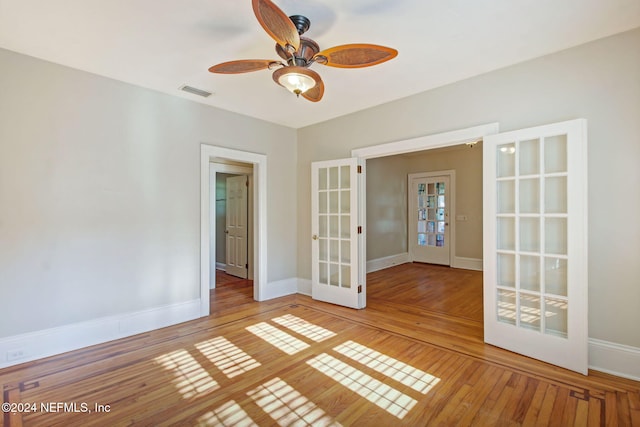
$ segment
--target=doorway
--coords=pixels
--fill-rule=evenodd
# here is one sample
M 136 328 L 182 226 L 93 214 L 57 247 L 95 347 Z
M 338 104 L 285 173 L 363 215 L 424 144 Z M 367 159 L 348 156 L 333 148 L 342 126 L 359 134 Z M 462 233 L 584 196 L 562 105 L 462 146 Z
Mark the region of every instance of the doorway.
M 482 144 L 474 144 L 484 137 L 498 132 L 498 124 L 495 123 L 466 129 L 354 150 L 351 155 L 366 159 L 367 184 L 365 229 L 367 272 L 371 272 L 411 261 L 411 240 L 418 239 L 418 224 L 410 224 L 408 219 L 411 215 L 409 205 L 411 190 L 408 175 L 421 173 L 445 175 L 455 170 L 457 174 L 451 174 L 450 182 L 456 189 L 456 195 L 450 200 L 449 221 L 451 246 L 449 263 L 450 267 L 482 271 Z
M 210 312 L 210 288 L 215 286 L 215 274 L 216 232 L 216 224 L 215 215 L 210 215 L 215 209 L 215 175 L 219 170 L 231 173 L 244 173 L 229 171 L 228 166 L 250 167 L 251 176 L 250 183 L 253 189 L 249 198 L 250 207 L 253 217 L 249 225 L 251 229 L 250 233 L 254 238 L 255 243 L 250 247 L 248 256 L 253 280 L 253 299 L 260 302 L 264 294 L 267 281 L 267 220 L 266 216 L 267 194 L 267 159 L 266 155 L 203 144 L 201 144 L 201 196 L 201 235 L 200 292 L 201 316 L 208 316 Z
M 215 229 L 215 237 L 211 236 L 210 271 L 210 288 L 215 288 L 215 270 L 221 270 L 230 275 L 244 279 L 253 280 L 253 261 L 252 250 L 254 241 L 253 230 L 253 165 L 232 165 L 217 163 L 210 167 L 211 173 L 211 230 Z

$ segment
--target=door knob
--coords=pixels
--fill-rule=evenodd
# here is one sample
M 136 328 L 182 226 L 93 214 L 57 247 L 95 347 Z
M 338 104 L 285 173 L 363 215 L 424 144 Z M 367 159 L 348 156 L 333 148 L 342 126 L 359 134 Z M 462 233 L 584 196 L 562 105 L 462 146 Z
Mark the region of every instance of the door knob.
M 230 232 L 227 230 L 225 230 L 224 233 L 227 234 Z
M 318 240 L 318 237 L 315 233 L 312 237 L 313 240 Z

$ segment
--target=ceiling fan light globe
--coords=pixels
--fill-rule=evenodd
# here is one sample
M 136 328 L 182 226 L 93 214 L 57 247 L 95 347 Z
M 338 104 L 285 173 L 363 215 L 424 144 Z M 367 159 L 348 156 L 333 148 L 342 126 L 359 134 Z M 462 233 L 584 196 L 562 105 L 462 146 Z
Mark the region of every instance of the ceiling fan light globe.
M 293 72 L 291 73 L 286 73 L 279 77 L 279 83 L 293 93 L 297 95 L 301 94 L 314 87 L 316 83 L 314 79 L 307 75 Z
M 322 85 L 322 81 L 319 75 L 315 72 L 305 67 L 295 66 L 286 66 L 275 71 L 272 76 L 274 81 L 296 95 L 302 94 L 319 85 Z

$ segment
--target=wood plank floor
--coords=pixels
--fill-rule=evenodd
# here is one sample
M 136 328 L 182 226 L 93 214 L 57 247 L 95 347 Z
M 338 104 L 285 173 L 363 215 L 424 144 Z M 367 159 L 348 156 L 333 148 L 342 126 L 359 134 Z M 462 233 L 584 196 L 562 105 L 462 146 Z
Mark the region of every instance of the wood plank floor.
M 203 319 L 1 370 L 3 402 L 37 404 L 36 411 L 4 414 L 0 419 L 0 426 L 175 425 L 309 425 L 378 426 L 475 425 L 640 426 L 640 383 L 592 371 L 587 377 L 485 345 L 482 341 L 482 286 L 480 273 L 419 264 L 407 264 L 368 275 L 368 307 L 361 311 L 316 302 L 300 294 L 256 304 L 252 299 L 252 282 L 219 276 L 217 289 L 211 292 L 212 315 Z

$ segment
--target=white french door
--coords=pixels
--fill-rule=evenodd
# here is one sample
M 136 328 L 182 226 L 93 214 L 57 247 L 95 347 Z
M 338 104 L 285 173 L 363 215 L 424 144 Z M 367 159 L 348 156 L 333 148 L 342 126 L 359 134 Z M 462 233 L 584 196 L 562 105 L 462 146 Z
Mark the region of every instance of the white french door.
M 570 121 L 484 137 L 483 146 L 484 178 L 484 337 L 486 342 L 497 346 L 585 374 L 588 370 L 587 243 L 587 161 L 586 119 Z
M 247 233 L 248 225 L 247 217 L 248 209 L 247 191 L 248 185 L 248 177 L 243 175 L 226 178 L 226 185 L 226 273 L 235 276 L 246 279 L 248 276 L 248 263 L 247 259 L 248 249 Z
M 450 227 L 449 223 L 451 191 L 450 179 L 449 175 L 438 175 L 434 173 L 417 173 L 408 176 L 410 192 L 409 205 L 409 233 L 411 258 L 413 261 L 445 265 L 450 265 Z
M 362 223 L 360 222 L 359 197 L 363 182 L 363 173 L 358 173 L 358 158 L 344 159 L 312 163 L 312 298 L 318 300 L 354 308 L 364 308 L 366 304 L 366 287 L 363 262 L 359 262 L 359 249 L 363 245 Z

